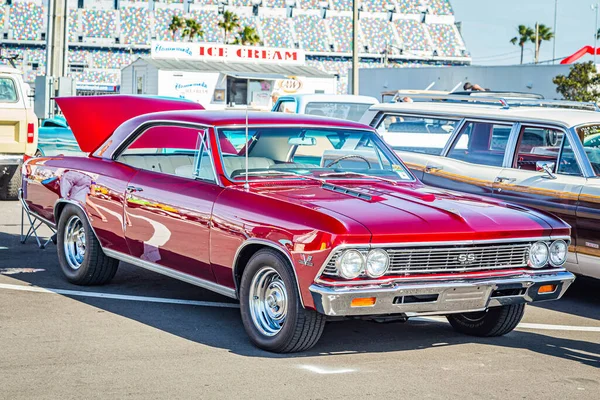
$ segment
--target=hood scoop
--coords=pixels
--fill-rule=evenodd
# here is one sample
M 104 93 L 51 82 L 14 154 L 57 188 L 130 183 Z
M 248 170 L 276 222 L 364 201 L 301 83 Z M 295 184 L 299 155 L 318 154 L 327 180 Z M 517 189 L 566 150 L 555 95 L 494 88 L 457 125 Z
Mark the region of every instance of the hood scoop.
M 335 185 L 328 183 L 323 183 L 322 186 L 324 189 L 339 193 L 341 193 L 367 201 L 371 201 L 372 197 L 369 195 L 344 187 Z

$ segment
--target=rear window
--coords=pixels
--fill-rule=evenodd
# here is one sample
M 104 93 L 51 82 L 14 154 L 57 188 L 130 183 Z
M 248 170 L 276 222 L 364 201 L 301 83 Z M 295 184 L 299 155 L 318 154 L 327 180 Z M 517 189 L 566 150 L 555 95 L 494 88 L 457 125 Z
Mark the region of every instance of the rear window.
M 15 102 L 18 100 L 15 83 L 13 79 L 4 77 L 0 77 L 0 103 L 4 103 Z
M 371 104 L 357 103 L 326 102 L 325 102 L 309 102 L 305 108 L 305 114 L 343 119 L 357 122 L 361 119 L 365 112 L 370 108 Z

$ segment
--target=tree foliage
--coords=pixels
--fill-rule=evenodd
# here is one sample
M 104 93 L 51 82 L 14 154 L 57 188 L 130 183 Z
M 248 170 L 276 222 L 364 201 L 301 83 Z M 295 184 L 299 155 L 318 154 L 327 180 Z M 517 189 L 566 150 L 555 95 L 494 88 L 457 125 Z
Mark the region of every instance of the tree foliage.
M 523 64 L 523 57 L 524 47 L 527 42 L 532 42 L 535 40 L 531 38 L 535 36 L 535 31 L 528 27 L 524 25 L 519 25 L 517 29 L 519 35 L 515 37 L 510 40 L 513 45 L 517 45 L 521 48 L 521 52 L 520 63 Z
M 175 14 L 172 18 L 171 22 L 169 25 L 168 30 L 171 31 L 173 39 L 174 40 L 177 33 L 180 29 L 184 29 L 185 27 L 185 20 L 182 18 L 176 15 Z
M 174 40 L 176 34 L 182 29 L 182 39 L 187 37 L 190 42 L 194 40 L 197 37 L 201 39 L 204 37 L 204 31 L 201 24 L 195 20 L 191 18 L 185 19 L 176 15 L 173 16 L 170 24 L 169 25 L 168 29 L 172 34 Z
M 262 44 L 262 41 L 255 28 L 249 26 L 245 26 L 244 28 L 239 30 L 233 44 L 242 45 L 248 45 L 253 46 Z
M 557 91 L 567 100 L 587 102 L 596 102 L 600 100 L 600 75 L 598 75 L 595 65 L 592 61 L 584 63 L 577 63 L 571 66 L 568 76 L 560 75 L 553 78 L 553 83 L 557 85 Z
M 195 20 L 190 18 L 185 20 L 185 27 L 183 31 L 183 37 L 187 37 L 190 42 L 194 40 L 197 37 L 201 39 L 204 37 L 204 31 L 201 24 Z
M 236 30 L 240 28 L 240 20 L 238 16 L 234 13 L 230 11 L 225 11 L 222 15 L 222 20 L 218 24 L 219 27 L 223 29 L 224 33 L 224 43 L 227 44 L 229 35 Z

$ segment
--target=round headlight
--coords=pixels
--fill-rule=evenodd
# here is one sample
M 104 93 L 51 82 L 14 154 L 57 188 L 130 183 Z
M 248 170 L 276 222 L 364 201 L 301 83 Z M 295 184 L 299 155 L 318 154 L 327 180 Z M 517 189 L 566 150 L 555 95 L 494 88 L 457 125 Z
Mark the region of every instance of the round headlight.
M 549 250 L 549 259 L 550 263 L 554 266 L 562 266 L 566 262 L 567 258 L 568 250 L 568 246 L 566 242 L 562 240 L 556 240 L 550 245 Z
M 367 256 L 366 263 L 366 271 L 367 275 L 374 278 L 379 277 L 383 275 L 387 272 L 389 265 L 389 257 L 386 251 L 380 249 L 376 249 L 370 251 Z
M 547 264 L 549 256 L 549 250 L 547 245 L 543 242 L 536 242 L 530 247 L 529 256 L 529 266 L 533 268 L 542 268 Z
M 336 262 L 338 270 L 340 274 L 343 278 L 349 279 L 353 279 L 359 276 L 363 270 L 365 265 L 365 260 L 363 255 L 359 251 L 355 250 L 346 250 Z

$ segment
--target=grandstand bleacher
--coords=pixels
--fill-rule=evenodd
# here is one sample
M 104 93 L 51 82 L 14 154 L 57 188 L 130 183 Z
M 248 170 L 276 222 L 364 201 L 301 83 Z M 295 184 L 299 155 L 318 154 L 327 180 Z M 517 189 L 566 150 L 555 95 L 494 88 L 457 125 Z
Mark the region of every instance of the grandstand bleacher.
M 230 10 L 239 15 L 241 24 L 255 27 L 265 46 L 299 48 L 306 50 L 307 64 L 339 76 L 338 92 L 346 92 L 348 71 L 351 66 L 350 53 L 352 49 L 352 0 L 263 0 L 258 7 L 255 0 L 124 0 L 119 2 L 116 10 L 114 0 L 83 0 L 84 8 L 78 8 L 79 0 L 68 0 L 69 48 L 68 56 L 69 74 L 79 83 L 119 84 L 121 68 L 129 64 L 139 56 L 148 54 L 151 40 L 182 41 L 181 32 L 173 33 L 168 29 L 174 15 L 195 18 L 202 26 L 205 36 L 193 40 L 224 43 L 225 34 L 218 24 L 222 10 Z M 421 65 L 445 65 L 470 63 L 469 55 L 456 24 L 449 0 L 362 0 L 360 9 L 359 32 L 361 59 L 361 68 L 382 67 L 417 67 Z M 47 26 L 47 0 L 0 0 L 0 49 L 3 53 L 20 54 L 22 58 L 18 63 L 29 83 L 45 72 L 45 38 Z M 285 7 L 291 3 L 296 5 L 291 9 Z

